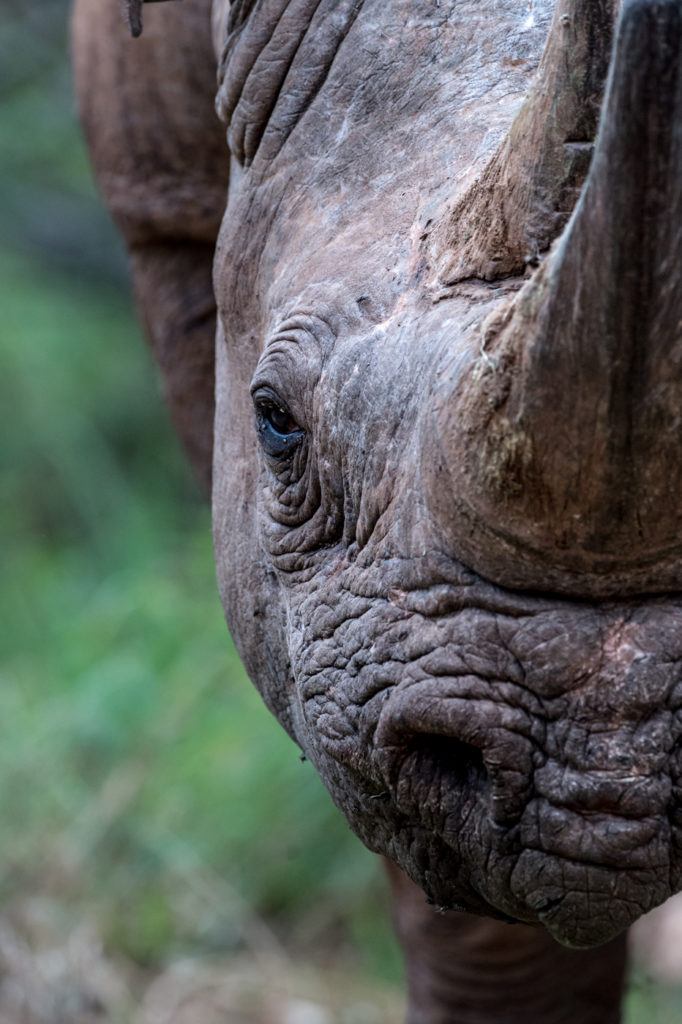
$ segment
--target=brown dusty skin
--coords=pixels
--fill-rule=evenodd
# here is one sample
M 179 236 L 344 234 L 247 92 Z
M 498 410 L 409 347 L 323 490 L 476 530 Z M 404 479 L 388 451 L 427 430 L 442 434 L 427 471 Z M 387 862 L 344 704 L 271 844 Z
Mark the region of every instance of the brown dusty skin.
M 213 448 L 214 537 L 221 594 L 235 642 L 264 700 L 315 765 L 335 801 L 366 845 L 394 861 L 413 882 L 397 882 L 397 917 L 408 960 L 412 1021 L 542 1022 L 616 1020 L 622 979 L 622 936 L 634 920 L 682 888 L 682 636 L 679 403 L 682 338 L 682 0 L 438 0 L 190 0 L 149 6 L 142 40 L 130 41 L 113 1 L 77 0 L 74 33 L 77 82 L 86 130 L 101 188 L 131 248 L 137 293 L 180 431 L 202 478 Z M 415 901 L 413 883 L 445 914 L 436 919 Z M 548 997 L 547 976 L 568 993 L 560 1006 Z M 214 296 L 217 307 L 213 425 Z M 567 986 L 568 963 L 581 965 Z

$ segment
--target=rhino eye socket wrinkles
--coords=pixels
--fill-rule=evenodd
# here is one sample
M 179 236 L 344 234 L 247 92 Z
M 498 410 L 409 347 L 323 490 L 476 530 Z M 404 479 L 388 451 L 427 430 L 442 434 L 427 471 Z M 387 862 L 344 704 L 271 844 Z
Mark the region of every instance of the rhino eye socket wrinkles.
M 303 439 L 304 433 L 282 400 L 269 388 L 259 388 L 253 395 L 257 430 L 261 445 L 266 454 L 272 457 L 281 459 L 293 454 Z

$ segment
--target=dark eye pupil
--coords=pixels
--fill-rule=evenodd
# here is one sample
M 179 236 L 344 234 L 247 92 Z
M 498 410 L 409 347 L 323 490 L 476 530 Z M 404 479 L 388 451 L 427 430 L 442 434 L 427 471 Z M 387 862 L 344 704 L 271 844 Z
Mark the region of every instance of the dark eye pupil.
M 287 411 L 274 405 L 269 405 L 263 410 L 263 414 L 275 431 L 282 435 L 292 434 L 297 428 L 297 425 Z
M 306 434 L 283 403 L 268 388 L 253 396 L 256 415 L 256 423 L 260 444 L 267 455 L 278 460 L 290 457 L 297 451 Z

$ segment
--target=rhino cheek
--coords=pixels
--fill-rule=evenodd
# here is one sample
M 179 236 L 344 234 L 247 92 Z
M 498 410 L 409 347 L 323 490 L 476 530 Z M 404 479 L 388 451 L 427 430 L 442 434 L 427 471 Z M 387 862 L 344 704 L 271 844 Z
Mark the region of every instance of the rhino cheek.
M 216 349 L 216 419 L 212 499 L 214 552 L 221 599 L 232 636 L 247 670 L 267 705 L 290 735 L 296 740 L 298 730 L 292 715 L 292 682 L 285 624 L 285 612 L 280 585 L 261 547 L 256 496 L 259 478 L 258 459 L 248 387 L 250 368 L 246 362 L 231 357 L 219 325 Z

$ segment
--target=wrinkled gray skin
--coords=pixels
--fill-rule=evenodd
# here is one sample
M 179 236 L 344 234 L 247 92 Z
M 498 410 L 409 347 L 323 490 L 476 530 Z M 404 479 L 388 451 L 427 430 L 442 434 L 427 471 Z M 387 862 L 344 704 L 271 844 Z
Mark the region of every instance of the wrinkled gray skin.
M 266 702 L 317 769 L 338 806 L 367 846 L 396 862 L 436 906 L 544 926 L 561 944 L 585 948 L 607 943 L 680 887 L 680 734 L 682 730 L 682 550 L 679 544 L 679 395 L 682 136 L 681 68 L 682 10 L 679 0 L 573 0 L 260 0 L 213 7 L 213 33 L 220 69 L 217 109 L 228 129 L 231 183 L 214 262 L 217 323 L 213 498 L 216 559 L 223 603 L 243 660 Z M 129 241 L 133 233 L 96 115 L 83 114 L 104 191 Z M 130 242 L 154 345 L 153 286 L 144 280 L 149 238 Z M 171 4 L 145 10 L 148 33 L 160 32 Z M 275 406 L 288 422 L 278 441 L 266 419 Z M 446 1019 L 414 1011 L 413 1021 Z M 197 234 L 210 248 L 211 225 Z

